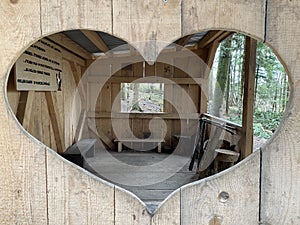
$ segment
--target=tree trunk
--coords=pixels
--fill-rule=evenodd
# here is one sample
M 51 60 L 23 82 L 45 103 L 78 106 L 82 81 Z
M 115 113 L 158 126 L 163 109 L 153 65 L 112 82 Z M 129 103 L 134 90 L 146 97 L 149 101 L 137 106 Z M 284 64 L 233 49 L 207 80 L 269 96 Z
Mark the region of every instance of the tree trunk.
M 216 78 L 216 85 L 214 91 L 213 103 L 212 107 L 212 111 L 211 113 L 216 116 L 220 116 L 220 111 L 223 101 L 225 88 L 227 83 L 228 75 L 229 70 L 230 66 L 231 38 L 227 38 L 222 44 L 221 42 L 220 48 L 219 61 L 217 73 Z

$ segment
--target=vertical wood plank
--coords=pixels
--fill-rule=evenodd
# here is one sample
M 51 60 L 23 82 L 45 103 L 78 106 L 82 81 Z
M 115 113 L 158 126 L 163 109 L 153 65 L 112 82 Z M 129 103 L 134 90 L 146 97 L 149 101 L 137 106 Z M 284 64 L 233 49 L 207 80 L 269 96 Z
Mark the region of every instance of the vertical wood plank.
M 170 224 L 175 225 L 180 225 L 180 190 L 178 190 L 175 192 L 165 200 L 163 202 L 159 207 L 151 219 L 151 225 L 166 225 Z
M 116 187 L 115 188 L 115 225 L 150 225 L 150 216 L 147 210 L 145 205 L 138 199 L 129 192 L 128 192 L 123 189 Z
M 57 151 L 62 154 L 64 147 L 63 148 L 62 134 L 59 123 L 59 115 L 56 108 L 55 102 L 55 95 L 51 92 L 45 92 L 46 101 L 47 101 L 48 110 L 50 117 L 50 119 L 54 133 L 55 141 L 56 141 Z M 40 124 L 38 120 L 36 124 Z
M 100 94 L 100 106 L 99 108 L 100 112 L 111 112 L 111 83 L 105 83 L 102 88 Z
M 248 156 L 253 152 L 253 120 L 254 106 L 255 84 L 256 62 L 256 51 L 257 41 L 249 37 L 246 37 L 245 52 L 245 73 L 244 90 L 243 107 L 242 126 L 241 151 L 241 158 L 244 159 Z
M 24 112 L 24 116 L 22 124 L 22 126 L 26 129 L 28 128 L 31 120 L 30 121 L 31 117 L 32 107 L 35 94 L 35 92 L 33 91 L 28 91 L 27 100 Z
M 1 15 L 0 25 L 2 32 L 0 36 L 0 48 L 2 56 L 0 59 L 0 75 L 1 79 L 0 86 L 1 90 L 0 97 L 0 156 L 1 160 L 0 171 L 0 179 L 2 183 L 0 187 L 0 224 L 47 224 L 47 218 L 45 160 L 45 152 L 42 146 L 24 134 L 24 130 L 19 127 L 16 120 L 9 108 L 7 100 L 5 96 L 6 83 L 8 71 L 12 62 L 30 42 L 39 37 L 41 33 L 39 20 L 40 12 L 40 5 L 38 0 L 29 0 L 27 1 L 19 1 L 15 4 L 10 1 L 0 1 L 0 17 Z
M 300 91 L 299 87 L 300 75 L 300 32 L 299 28 L 300 8 L 300 1 L 278 0 L 268 1 L 268 5 L 266 38 L 266 42 L 271 45 L 286 67 L 289 77 L 291 96 L 281 123 L 277 131 L 272 139 L 262 151 L 262 160 L 261 215 L 261 222 L 268 224 L 299 224 L 300 220 L 299 216 L 300 212 L 300 197 L 299 193 L 300 185 L 300 151 L 298 142 L 300 130 L 299 122 L 300 118 L 299 110 L 300 106 Z M 280 209 L 274 206 L 280 204 Z
M 181 188 L 181 224 L 220 224 L 224 225 L 241 224 L 241 220 L 243 224 L 257 224 L 259 217 L 258 211 L 259 207 L 259 171 L 259 164 L 260 156 L 259 151 L 257 151 L 240 164 L 230 168 L 229 170 L 222 172 L 217 175 L 185 186 Z
M 121 110 L 121 95 L 120 90 L 121 92 L 121 87 L 119 86 L 122 86 L 118 83 L 111 83 L 111 111 L 114 112 L 120 112 Z
M 182 6 L 182 16 L 183 36 L 197 32 L 207 28 L 214 29 L 223 28 L 230 30 L 237 30 L 246 33 L 250 33 L 258 38 L 263 39 L 264 35 L 264 31 L 265 23 L 264 19 L 265 17 L 265 1 L 261 0 L 245 1 L 241 1 L 229 0 L 225 1 L 213 0 L 209 1 L 203 0 L 184 0 Z
M 189 92 L 193 105 L 194 104 L 193 108 L 196 107 L 194 108 L 198 111 L 195 111 L 199 113 L 200 99 L 200 89 L 199 85 L 195 84 L 190 84 L 189 87 L 190 91 Z
M 138 0 L 131 1 L 113 0 L 113 34 L 123 38 L 139 50 L 142 55 L 146 55 L 150 53 L 158 53 L 164 47 L 175 39 L 181 36 L 181 0 L 177 0 L 165 2 L 160 0 L 148 1 L 136 1 Z M 156 47 L 150 50 L 148 45 L 148 47 L 143 43 L 149 40 L 157 40 Z M 166 42 L 164 45 L 161 41 Z M 164 24 L 164 26 L 160 25 Z
M 77 166 L 72 165 L 67 161 L 62 159 L 52 151 L 48 150 L 47 153 L 47 162 L 48 180 L 47 184 L 48 198 L 48 212 L 49 224 L 85 224 L 114 225 L 114 187 L 106 182 L 102 181 L 94 176 L 93 176 Z
M 42 30 L 43 34 L 48 34 L 54 32 L 59 32 L 63 30 L 76 29 L 84 28 L 102 31 L 110 33 L 112 32 L 112 9 L 110 0 L 97 1 L 89 0 L 76 0 L 71 2 L 62 0 L 53 1 L 51 0 L 41 1 L 41 22 Z
M 44 95 L 41 95 L 41 120 L 42 126 L 43 136 L 41 141 L 47 146 L 50 147 L 51 145 L 51 138 L 50 121 L 50 117 L 49 115 L 47 103 Z

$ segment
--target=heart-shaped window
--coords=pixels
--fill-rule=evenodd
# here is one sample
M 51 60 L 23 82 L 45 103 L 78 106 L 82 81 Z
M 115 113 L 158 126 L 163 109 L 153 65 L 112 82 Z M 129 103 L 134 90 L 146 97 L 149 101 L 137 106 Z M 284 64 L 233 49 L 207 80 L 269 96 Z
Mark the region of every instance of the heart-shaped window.
M 103 32 L 84 30 L 71 30 L 51 35 L 40 40 L 33 44 L 19 57 L 10 73 L 7 89 L 10 105 L 20 123 L 30 134 L 67 159 L 81 166 L 100 177 L 123 187 L 134 193 L 150 206 L 155 206 L 176 189 L 188 183 L 217 173 L 234 165 L 246 157 L 270 138 L 279 124 L 289 96 L 289 84 L 285 69 L 271 50 L 264 44 L 242 34 L 217 30 L 200 32 L 186 36 L 170 44 L 156 41 L 129 44 L 118 38 Z M 135 47 L 143 46 L 144 52 L 139 53 Z M 164 50 L 158 53 L 162 46 Z

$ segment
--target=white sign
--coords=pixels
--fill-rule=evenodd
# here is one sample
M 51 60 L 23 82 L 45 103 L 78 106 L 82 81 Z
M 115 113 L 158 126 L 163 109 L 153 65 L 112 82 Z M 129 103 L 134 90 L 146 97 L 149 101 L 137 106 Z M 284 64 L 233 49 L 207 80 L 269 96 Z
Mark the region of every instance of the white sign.
M 37 42 L 27 49 L 18 59 L 16 63 L 16 86 L 18 91 L 26 91 L 30 90 L 41 91 L 57 91 L 59 86 L 57 82 L 61 80 L 62 72 L 62 57 L 61 48 L 55 44 L 45 39 L 42 39 Z

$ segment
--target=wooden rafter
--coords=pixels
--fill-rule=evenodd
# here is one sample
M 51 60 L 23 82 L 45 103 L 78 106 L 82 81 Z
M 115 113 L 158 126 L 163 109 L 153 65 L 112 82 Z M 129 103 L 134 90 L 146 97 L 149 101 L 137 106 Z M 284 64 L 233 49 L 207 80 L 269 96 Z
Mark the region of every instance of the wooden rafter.
M 177 43 L 177 45 L 184 46 L 186 45 L 193 36 L 193 33 L 192 35 L 188 35 L 180 39 Z
M 233 34 L 233 32 L 227 31 L 210 31 L 199 41 L 197 45 L 198 49 L 205 48 L 209 47 L 211 45 L 215 42 L 219 42 L 219 43 L 232 34 Z
M 94 31 L 85 30 L 81 30 L 82 33 L 97 47 L 100 51 L 105 52 L 109 51 L 110 50 L 102 38 Z
M 227 31 L 223 32 L 219 37 L 217 37 L 215 41 L 218 41 L 219 43 L 228 37 L 233 34 L 233 32 Z
M 211 31 L 209 32 L 201 39 L 200 40 L 197 45 L 198 45 L 198 48 L 204 48 L 206 47 L 210 44 L 214 42 L 224 31 Z
M 59 34 L 55 34 L 48 37 L 50 40 L 56 43 L 70 51 L 85 59 L 92 59 L 92 54 L 90 53 L 75 42 L 62 33 L 57 33 Z

